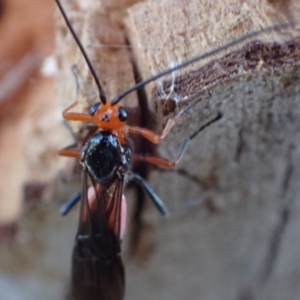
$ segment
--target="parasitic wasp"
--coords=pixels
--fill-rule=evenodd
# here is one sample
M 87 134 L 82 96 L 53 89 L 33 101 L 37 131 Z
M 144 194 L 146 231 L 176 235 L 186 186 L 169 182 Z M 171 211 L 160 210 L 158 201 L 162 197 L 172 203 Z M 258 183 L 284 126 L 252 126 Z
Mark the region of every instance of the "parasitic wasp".
M 134 161 L 147 163 L 166 168 L 173 168 L 181 159 L 190 141 L 200 132 L 223 117 L 219 111 L 205 124 L 184 141 L 179 151 L 177 158 L 173 161 L 157 156 L 134 153 L 128 135 L 133 134 L 138 134 L 154 144 L 159 144 L 167 135 L 180 117 L 200 99 L 191 102 L 173 118 L 168 120 L 164 129 L 160 135 L 146 128 L 127 125 L 128 114 L 125 108 L 120 105 L 120 101 L 128 94 L 163 76 L 171 73 L 192 63 L 211 56 L 231 47 L 236 44 L 256 36 L 261 33 L 281 28 L 285 25 L 272 26 L 261 31 L 253 32 L 216 49 L 207 52 L 142 81 L 110 100 L 107 99 L 95 70 L 82 44 L 74 30 L 59 0 L 55 0 L 66 23 L 87 64 L 98 89 L 99 101 L 90 107 L 89 113 L 80 113 L 71 111 L 77 102 L 72 104 L 63 111 L 63 118 L 67 121 L 77 121 L 91 124 L 96 128 L 86 141 L 82 147 L 68 147 L 59 151 L 59 156 L 78 158 L 82 167 L 82 190 L 61 209 L 63 216 L 79 201 L 81 202 L 79 223 L 73 255 L 72 292 L 73 299 L 123 299 L 125 282 L 123 264 L 120 256 L 121 250 L 120 245 L 124 230 L 126 205 L 123 190 L 125 181 L 133 181 L 139 185 L 149 197 L 162 215 L 166 216 L 171 214 L 160 198 L 141 176 L 131 171 L 131 165 Z

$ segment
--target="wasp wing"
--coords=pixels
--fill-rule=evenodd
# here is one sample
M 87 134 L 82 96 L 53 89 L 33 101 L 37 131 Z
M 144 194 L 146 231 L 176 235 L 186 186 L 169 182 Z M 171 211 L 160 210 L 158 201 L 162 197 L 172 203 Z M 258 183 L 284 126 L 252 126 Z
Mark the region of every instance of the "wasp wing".
M 74 300 L 83 300 L 87 299 L 92 300 L 121 300 L 124 296 L 124 270 L 122 261 L 120 255 L 120 241 L 119 237 L 120 229 L 120 220 L 115 218 L 121 218 L 121 207 L 123 179 L 116 179 L 111 185 L 101 185 L 96 183 L 90 178 L 95 192 L 94 196 L 88 189 L 88 174 L 86 170 L 83 172 L 82 195 L 80 213 L 80 218 L 76 241 L 73 251 L 72 266 L 72 295 Z M 116 224 L 112 223 L 115 219 Z

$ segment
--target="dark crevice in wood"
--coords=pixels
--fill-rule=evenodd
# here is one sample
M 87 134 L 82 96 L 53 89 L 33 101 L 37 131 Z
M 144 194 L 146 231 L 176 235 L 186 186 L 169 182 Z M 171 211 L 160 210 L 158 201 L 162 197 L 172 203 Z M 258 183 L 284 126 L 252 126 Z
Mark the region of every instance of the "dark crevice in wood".
M 217 179 L 216 175 L 212 173 L 207 178 L 201 179 L 194 175 L 190 174 L 187 170 L 183 168 L 169 169 L 165 169 L 158 167 L 155 169 L 161 173 L 170 172 L 175 173 L 181 176 L 186 179 L 187 179 L 203 188 L 204 191 L 207 191 L 212 188 L 216 188 L 215 187 L 217 183 Z
M 23 190 L 23 202 L 25 206 L 29 206 L 36 205 L 40 204 L 42 201 L 46 186 L 46 184 L 45 183 L 35 182 L 29 182 L 25 184 Z
M 263 287 L 268 281 L 271 276 L 274 269 L 275 264 L 276 264 L 283 237 L 285 231 L 289 220 L 290 214 L 290 210 L 288 206 L 284 206 L 280 212 L 279 221 L 273 232 L 269 246 L 267 258 L 264 264 L 264 270 L 261 276 L 260 286 Z
M 143 214 L 145 210 L 147 198 L 141 187 L 134 183 L 130 183 L 135 189 L 136 198 L 133 212 L 131 218 L 130 235 L 129 252 L 132 257 L 143 256 L 138 253 L 140 246 L 141 241 L 143 241 L 142 236 L 144 233 L 145 224 L 143 218 Z M 138 126 L 145 128 L 154 128 L 154 120 L 149 109 L 147 96 L 144 87 L 136 90 L 137 94 L 138 102 L 140 114 L 139 119 Z M 139 136 L 134 136 L 134 152 L 141 154 L 155 154 L 155 146 L 147 140 L 143 139 Z M 147 180 L 150 168 L 149 164 L 142 162 L 138 162 L 133 164 L 132 170 L 137 173 L 142 177 Z M 127 47 L 132 65 L 133 72 L 135 81 L 137 83 L 141 80 L 141 76 L 136 63 L 133 57 L 131 49 L 128 38 L 125 36 Z
M 284 233 L 285 233 L 290 219 L 291 207 L 292 202 L 291 199 L 287 199 L 286 194 L 289 188 L 290 182 L 293 174 L 294 168 L 293 163 L 291 158 L 292 156 L 293 145 L 291 145 L 287 152 L 287 163 L 282 183 L 282 191 L 281 198 L 283 202 L 282 208 L 279 213 L 279 220 L 272 233 L 269 246 L 268 252 L 262 270 L 258 284 L 258 291 L 254 299 L 260 299 L 259 293 L 264 287 L 267 283 L 271 277 L 275 266 L 278 259 L 279 252 L 282 245 Z
M 240 162 L 240 159 L 242 154 L 245 147 L 245 142 L 243 136 L 244 132 L 244 128 L 240 128 L 239 130 L 238 137 L 238 141 L 236 150 L 235 159 L 236 162 Z
M 263 289 L 269 281 L 273 273 L 274 268 L 278 259 L 279 252 L 282 245 L 284 233 L 286 232 L 287 227 L 290 220 L 292 200 L 286 197 L 286 193 L 287 193 L 289 189 L 292 176 L 294 171 L 293 162 L 291 158 L 294 147 L 295 146 L 291 145 L 288 150 L 286 156 L 287 162 L 282 182 L 281 194 L 281 198 L 283 203 L 281 210 L 279 212 L 279 219 L 271 235 L 269 246 L 267 252 L 266 258 L 264 262 L 261 270 L 262 270 L 258 276 L 256 281 L 250 284 L 239 293 L 238 300 L 250 300 L 261 299 L 261 294 Z
M 284 198 L 289 187 L 290 181 L 293 173 L 294 167 L 293 163 L 291 160 L 291 156 L 293 148 L 294 150 L 294 145 L 291 145 L 289 149 L 287 154 L 287 158 L 288 162 L 286 167 L 285 174 L 282 186 L 282 198 Z
M 157 166 L 157 171 L 162 172 L 160 173 L 169 172 L 175 173 L 193 182 L 200 185 L 204 188 L 204 183 L 202 183 L 201 179 L 200 179 L 195 176 L 191 174 L 186 170 L 181 168 L 173 169 L 165 169 L 158 167 Z
M 248 287 L 244 289 L 239 293 L 239 294 L 237 298 L 237 300 L 253 300 L 254 298 L 253 289 L 252 287 Z
M 11 244 L 14 242 L 17 232 L 18 227 L 16 223 L 9 223 L 11 224 L 0 225 L 0 241 L 2 245 L 4 243 Z

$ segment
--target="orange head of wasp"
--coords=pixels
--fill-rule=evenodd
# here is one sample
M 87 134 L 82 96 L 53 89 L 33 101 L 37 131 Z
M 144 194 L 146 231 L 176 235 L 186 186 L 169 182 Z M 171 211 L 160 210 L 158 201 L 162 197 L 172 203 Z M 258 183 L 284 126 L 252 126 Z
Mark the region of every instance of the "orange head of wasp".
M 127 113 L 125 109 L 121 106 L 117 104 L 113 104 L 109 101 L 105 102 L 107 103 L 99 102 L 91 106 L 90 110 L 90 114 L 92 118 L 92 122 L 100 129 L 110 131 L 116 134 L 121 143 L 124 145 L 126 132 L 124 131 L 127 120 Z
M 108 101 L 104 104 L 100 102 L 99 102 L 93 105 L 90 109 L 90 113 L 92 117 L 92 121 L 95 125 L 104 130 L 112 130 L 110 131 L 118 130 L 122 128 L 123 128 L 126 123 L 127 119 L 127 113 L 125 109 L 117 104 L 113 105 L 112 104 L 112 103 Z

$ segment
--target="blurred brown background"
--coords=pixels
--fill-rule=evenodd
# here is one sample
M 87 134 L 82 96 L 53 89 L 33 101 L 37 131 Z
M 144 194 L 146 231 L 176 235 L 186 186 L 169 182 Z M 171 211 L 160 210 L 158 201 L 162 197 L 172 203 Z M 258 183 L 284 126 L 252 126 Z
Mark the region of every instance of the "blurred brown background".
M 40 130 L 41 122 L 48 104 L 54 102 L 54 96 L 53 89 L 54 85 L 53 76 L 42 73 L 42 64 L 47 56 L 53 55 L 54 47 L 54 3 L 50 0 L 38 1 L 28 0 L 24 1 L 12 0 L 1 0 L 0 27 L 0 37 L 1 41 L 0 54 L 0 143 L 1 147 L 0 156 L 0 225 L 12 223 L 21 212 L 22 188 L 26 181 L 39 180 L 39 175 L 30 169 L 30 163 L 26 163 L 23 159 L 28 158 L 32 161 L 38 159 L 36 150 L 31 151 L 30 145 L 38 142 L 31 140 L 33 130 Z
M 57 258 L 62 251 L 58 248 L 49 258 L 43 249 L 49 249 L 55 245 L 63 247 L 62 243 L 58 243 L 59 236 L 52 236 L 39 228 L 41 223 L 46 225 L 48 229 L 56 224 L 59 215 L 58 206 L 51 206 L 47 209 L 47 202 L 35 211 L 35 205 L 41 201 L 41 196 L 45 194 L 45 183 L 51 184 L 52 180 L 56 177 L 58 170 L 56 150 L 61 146 L 62 141 L 55 140 L 55 132 L 61 124 L 61 109 L 57 107 L 54 90 L 55 80 L 54 39 L 54 10 L 55 4 L 53 0 L 44 0 L 40 1 L 32 0 L 0 0 L 0 7 L 0 169 L 0 299 L 58 299 L 64 292 L 69 273 L 69 252 L 65 258 L 66 264 L 62 272 L 55 273 L 54 265 L 58 266 Z M 51 208 L 56 219 L 51 219 Z M 47 267 L 40 266 L 42 259 Z M 52 246 L 46 245 L 48 240 Z M 58 226 L 53 232 L 58 232 Z

